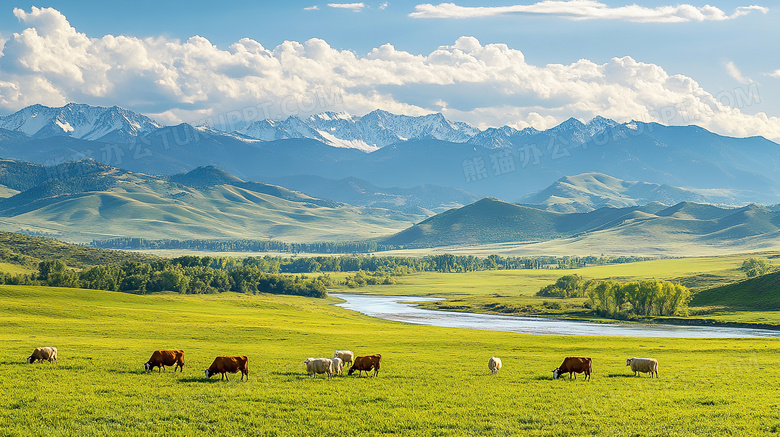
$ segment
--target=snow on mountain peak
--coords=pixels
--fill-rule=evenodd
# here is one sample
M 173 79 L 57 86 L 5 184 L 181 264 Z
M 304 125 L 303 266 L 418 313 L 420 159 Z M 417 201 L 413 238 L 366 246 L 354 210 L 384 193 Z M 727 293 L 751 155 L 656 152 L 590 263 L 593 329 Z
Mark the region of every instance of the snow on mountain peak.
M 69 103 L 60 108 L 40 105 L 32 105 L 8 116 L 0 117 L 0 128 L 20 132 L 35 138 L 45 138 L 57 136 L 68 136 L 90 140 L 125 140 L 150 131 L 161 126 L 146 116 L 115 106 L 109 108 L 75 103 Z

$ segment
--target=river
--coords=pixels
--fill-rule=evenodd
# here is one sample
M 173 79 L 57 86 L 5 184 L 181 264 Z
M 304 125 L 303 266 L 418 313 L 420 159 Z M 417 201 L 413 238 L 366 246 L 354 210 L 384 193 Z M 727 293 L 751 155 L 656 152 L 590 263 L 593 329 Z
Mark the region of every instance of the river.
M 749 328 L 710 326 L 692 326 L 628 323 L 600 323 L 536 317 L 524 317 L 431 310 L 419 308 L 407 302 L 421 302 L 441 299 L 428 297 L 363 295 L 334 293 L 330 295 L 346 301 L 335 305 L 343 308 L 359 312 L 369 316 L 394 321 L 420 325 L 513 332 L 538 335 L 579 335 L 602 336 L 657 337 L 702 338 L 757 337 L 780 337 L 780 331 Z

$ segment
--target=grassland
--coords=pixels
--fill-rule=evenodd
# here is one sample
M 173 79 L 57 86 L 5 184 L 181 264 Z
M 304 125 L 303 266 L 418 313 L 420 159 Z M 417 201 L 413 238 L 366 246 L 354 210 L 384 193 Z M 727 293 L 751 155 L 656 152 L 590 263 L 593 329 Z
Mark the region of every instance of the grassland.
M 780 432 L 779 379 L 767 376 L 775 368 L 780 342 L 768 339 L 708 340 L 697 339 L 557 337 L 412 326 L 372 319 L 329 305 L 334 301 L 295 297 L 224 294 L 219 296 L 131 295 L 110 292 L 2 285 L 0 289 L 0 324 L 3 328 L 0 356 L 0 435 L 199 435 L 452 435 L 627 435 L 765 435 Z M 378 378 L 337 377 L 331 380 L 307 378 L 301 362 L 310 356 L 330 356 L 336 347 L 383 355 L 383 367 Z M 250 360 L 250 382 L 206 380 L 202 374 L 215 355 L 244 353 Z M 550 379 L 551 371 L 568 354 L 592 356 L 595 372 L 591 382 Z M 152 350 L 160 348 L 184 348 L 186 371 L 145 374 L 141 369 Z M 660 379 L 627 376 L 626 356 L 652 356 L 660 360 Z M 24 364 L 34 346 L 56 345 L 61 353 L 59 363 Z M 486 362 L 491 355 L 502 357 L 505 366 L 497 376 L 489 376 Z

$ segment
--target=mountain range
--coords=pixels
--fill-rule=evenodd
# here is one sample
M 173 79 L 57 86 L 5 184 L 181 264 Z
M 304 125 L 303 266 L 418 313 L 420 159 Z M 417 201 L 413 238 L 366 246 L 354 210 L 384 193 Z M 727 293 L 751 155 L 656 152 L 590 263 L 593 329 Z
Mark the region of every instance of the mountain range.
M 70 104 L 58 109 L 35 105 L 0 119 L 0 157 L 52 165 L 89 158 L 137 173 L 171 175 L 210 165 L 218 167 L 244 180 L 262 181 L 283 180 L 292 186 L 307 186 L 314 177 L 337 181 L 356 178 L 369 185 L 405 189 L 426 185 L 463 191 L 476 198 L 493 197 L 512 202 L 529 202 L 527 198 L 564 177 L 595 172 L 621 179 L 684 189 L 696 200 L 735 205 L 752 203 L 775 204 L 780 198 L 780 145 L 761 137 L 735 138 L 721 136 L 696 126 L 670 126 L 634 121 L 622 124 L 598 116 L 585 124 L 573 118 L 543 132 L 532 128 L 518 130 L 508 126 L 480 130 L 463 123 L 450 121 L 440 114 L 413 117 L 374 111 L 361 117 L 340 113 L 323 113 L 304 118 L 292 117 L 280 121 L 260 120 L 230 132 L 186 124 L 161 126 L 145 116 L 117 107 L 107 108 Z M 680 199 L 665 188 L 659 188 L 659 198 Z M 322 192 L 322 197 L 339 197 L 338 193 Z M 625 196 L 633 197 L 638 186 Z
M 754 205 L 732 208 L 684 201 L 670 206 L 657 200 L 640 205 L 621 206 L 628 203 L 687 193 L 678 189 L 624 181 L 594 173 L 566 177 L 539 193 L 536 198 L 548 201 L 533 206 L 508 203 L 489 197 L 469 203 L 470 195 L 449 188 L 422 186 L 410 189 L 376 187 L 358 179 L 331 180 L 310 178 L 308 188 L 339 194 L 352 205 L 287 188 L 279 185 L 244 180 L 215 167 L 200 167 L 186 173 L 153 176 L 119 169 L 93 160 L 66 163 L 48 167 L 20 161 L 0 159 L 0 229 L 26 232 L 77 242 L 118 237 L 154 239 L 270 239 L 294 242 L 331 241 L 374 241 L 382 245 L 406 249 L 481 247 L 524 254 L 537 250 L 561 255 L 605 253 L 681 254 L 704 253 L 711 250 L 755 250 L 780 246 L 780 208 Z M 556 212 L 549 207 L 578 204 L 585 212 Z M 417 203 L 423 201 L 429 206 L 438 205 L 445 211 L 438 213 Z M 448 200 L 454 205 L 448 209 L 442 204 Z M 555 203 L 547 195 L 560 195 Z M 597 207 L 601 203 L 622 204 Z
M 623 247 L 623 253 L 663 253 L 665 249 L 672 246 L 677 247 L 676 253 L 702 253 L 702 248 L 754 249 L 777 247 L 780 243 L 780 210 L 752 204 L 741 208 L 723 208 L 711 205 L 684 202 L 671 206 L 658 203 L 622 208 L 605 207 L 585 213 L 559 213 L 503 202 L 496 199 L 486 198 L 472 204 L 431 217 L 380 242 L 406 248 L 427 248 L 439 246 L 476 246 L 510 242 L 530 244 L 544 242 L 556 243 L 559 249 L 565 247 L 563 254 L 576 254 L 577 241 L 589 241 L 589 248 L 614 253 L 614 247 Z M 528 253 L 527 247 L 523 246 L 518 251 Z

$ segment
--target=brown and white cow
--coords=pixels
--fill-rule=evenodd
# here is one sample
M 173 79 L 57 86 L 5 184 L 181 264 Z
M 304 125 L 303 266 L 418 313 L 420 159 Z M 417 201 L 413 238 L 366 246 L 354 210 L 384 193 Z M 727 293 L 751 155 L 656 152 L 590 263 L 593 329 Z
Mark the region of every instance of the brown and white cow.
M 209 378 L 217 373 L 221 374 L 223 380 L 229 380 L 226 373 L 236 373 L 240 371 L 242 373 L 241 380 L 246 376 L 248 382 L 248 360 L 246 356 L 217 356 L 209 368 L 205 370 L 205 376 Z
M 42 361 L 47 361 L 51 362 L 53 361 L 57 361 L 57 347 L 37 347 L 33 352 L 31 356 L 26 359 L 27 363 L 33 363 L 37 360 Z
M 183 356 L 184 352 L 181 350 L 155 350 L 149 360 L 144 365 L 145 371 L 150 372 L 154 367 L 158 367 L 158 374 L 161 370 L 165 370 L 165 366 L 174 366 L 174 372 L 179 368 L 183 373 L 184 361 Z
M 374 370 L 374 376 L 377 376 L 380 369 L 381 363 L 381 355 L 375 354 L 376 355 L 364 356 L 359 356 L 354 358 L 353 364 L 349 370 L 347 375 L 352 375 L 356 369 L 359 373 L 360 376 L 363 370 L 367 372 Z
M 586 377 L 585 379 L 587 382 L 590 378 L 592 370 L 592 362 L 591 358 L 585 357 L 566 357 L 561 365 L 557 368 L 553 370 L 553 379 L 558 379 L 562 374 L 569 373 L 570 378 L 571 380 L 573 374 L 576 380 L 576 373 L 584 373 Z

